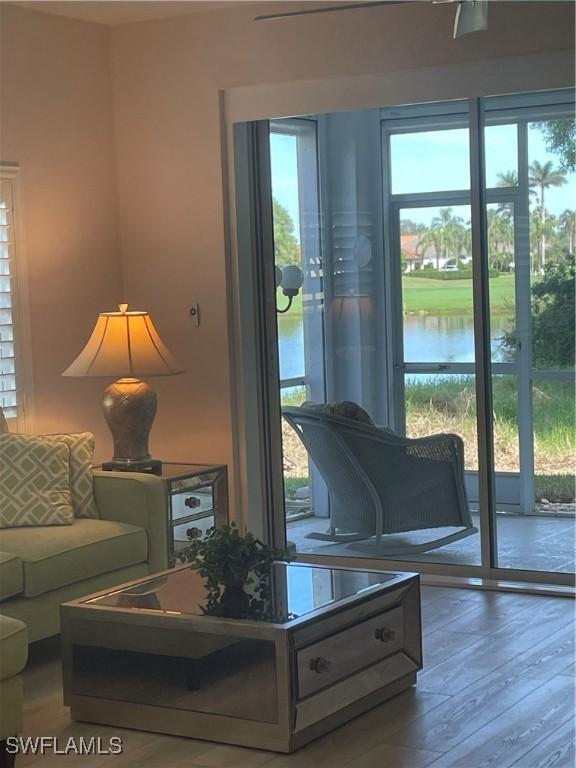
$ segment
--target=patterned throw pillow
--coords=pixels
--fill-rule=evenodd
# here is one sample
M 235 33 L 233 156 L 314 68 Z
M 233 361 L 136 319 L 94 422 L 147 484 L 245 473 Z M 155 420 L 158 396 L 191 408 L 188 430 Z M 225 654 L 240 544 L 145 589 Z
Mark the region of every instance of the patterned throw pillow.
M 61 441 L 24 435 L 6 433 L 0 435 L 0 528 L 30 526 L 69 525 L 73 523 L 74 515 L 70 488 L 69 447 Z
M 95 500 L 93 486 L 93 477 L 91 469 L 95 446 L 94 434 L 87 432 L 68 434 L 55 434 L 46 436 L 51 439 L 64 442 L 68 446 L 70 454 L 70 485 L 75 518 L 99 518 Z

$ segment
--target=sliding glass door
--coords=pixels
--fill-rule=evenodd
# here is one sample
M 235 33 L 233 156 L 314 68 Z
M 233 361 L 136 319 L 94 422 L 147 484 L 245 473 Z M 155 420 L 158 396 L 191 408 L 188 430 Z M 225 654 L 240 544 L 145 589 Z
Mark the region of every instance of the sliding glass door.
M 270 121 L 264 157 L 269 162 L 274 252 L 265 255 L 276 274 L 275 309 L 268 305 L 264 322 L 276 326 L 279 379 L 266 382 L 279 393 L 280 410 L 270 414 L 270 438 L 283 440 L 283 510 L 274 510 L 274 539 L 291 544 L 301 558 L 368 558 L 373 564 L 448 574 L 566 583 L 574 568 L 574 300 L 575 196 L 573 94 L 562 91 L 318 115 Z
M 574 390 L 567 343 L 560 349 L 554 347 L 555 330 L 546 321 L 546 314 L 554 312 L 553 286 L 568 293 L 573 249 L 570 239 L 575 183 L 574 173 L 545 140 L 570 128 L 567 109 L 545 106 L 546 121 L 534 120 L 535 107 L 513 108 L 514 100 L 486 100 L 485 155 L 487 258 L 494 453 L 493 565 L 517 570 L 566 571 L 574 570 Z M 455 432 L 465 440 L 467 494 L 477 525 L 481 525 L 477 512 L 479 502 L 472 251 L 469 199 L 469 179 L 467 175 L 468 129 L 436 129 L 424 112 L 420 117 L 403 122 L 397 118 L 386 123 L 385 150 L 389 155 L 390 179 L 389 201 L 396 230 L 392 259 L 400 262 L 402 309 L 398 317 L 402 330 L 396 390 L 400 395 L 398 411 L 409 436 L 420 437 L 429 432 Z M 443 557 L 465 556 L 468 563 L 479 562 L 480 551 L 470 540 L 440 550 Z M 566 340 L 573 339 L 573 320 L 560 310 L 565 320 Z
M 574 472 L 575 468 L 574 333 L 574 244 L 571 239 L 575 194 L 573 105 L 553 104 L 555 94 L 539 94 L 529 103 L 524 97 L 516 107 L 512 98 L 487 100 L 486 123 L 486 185 L 488 189 L 488 239 L 490 267 L 514 279 L 509 287 L 498 281 L 490 293 L 490 320 L 505 319 L 499 343 L 492 356 L 497 508 L 497 563 L 500 568 L 565 573 L 574 572 Z

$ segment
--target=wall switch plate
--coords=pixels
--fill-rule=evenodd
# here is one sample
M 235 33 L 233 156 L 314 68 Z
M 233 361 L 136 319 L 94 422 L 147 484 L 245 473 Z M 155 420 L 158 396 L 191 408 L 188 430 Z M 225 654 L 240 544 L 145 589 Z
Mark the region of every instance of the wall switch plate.
M 193 303 L 190 308 L 190 317 L 192 318 L 193 324 L 196 328 L 200 326 L 200 316 L 199 307 L 198 303 Z

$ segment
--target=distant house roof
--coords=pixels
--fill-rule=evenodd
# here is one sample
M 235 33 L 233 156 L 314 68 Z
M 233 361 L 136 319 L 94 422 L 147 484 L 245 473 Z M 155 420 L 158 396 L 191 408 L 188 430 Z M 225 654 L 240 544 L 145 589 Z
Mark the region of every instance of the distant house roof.
M 422 248 L 420 245 L 421 234 L 401 234 L 401 250 L 407 261 L 422 261 L 425 259 L 430 259 L 432 260 L 436 258 L 436 251 L 434 245 L 431 243 Z
M 421 260 L 422 256 L 417 249 L 420 237 L 418 234 L 401 234 L 401 250 L 407 260 Z

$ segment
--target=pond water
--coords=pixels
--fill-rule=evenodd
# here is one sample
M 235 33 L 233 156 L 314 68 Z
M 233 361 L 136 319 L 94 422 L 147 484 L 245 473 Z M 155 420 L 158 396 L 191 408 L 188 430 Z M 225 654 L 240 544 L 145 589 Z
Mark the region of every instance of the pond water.
M 474 336 L 473 319 L 471 315 L 454 316 L 450 315 L 404 315 L 404 350 L 406 362 L 441 362 L 474 363 Z M 303 321 L 301 317 L 280 317 L 278 324 L 280 360 L 280 374 L 282 379 L 304 376 L 304 346 Z M 506 316 L 493 316 L 491 320 L 491 341 L 493 362 L 502 362 L 510 359 L 502 340 L 504 333 L 510 329 L 513 323 L 513 318 Z
M 442 315 L 404 315 L 404 358 L 406 362 L 438 362 L 473 363 L 475 359 L 473 318 L 469 315 L 460 316 Z M 502 340 L 505 332 L 510 330 L 514 319 L 507 316 L 493 316 L 491 320 L 491 345 L 493 362 L 502 362 L 510 359 Z

